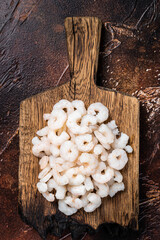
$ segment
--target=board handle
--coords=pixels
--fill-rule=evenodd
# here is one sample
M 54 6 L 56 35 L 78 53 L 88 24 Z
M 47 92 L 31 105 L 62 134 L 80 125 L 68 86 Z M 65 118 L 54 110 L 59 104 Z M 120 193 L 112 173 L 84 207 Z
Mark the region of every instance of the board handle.
M 67 42 L 68 55 L 69 61 L 71 80 L 70 85 L 69 94 L 72 99 L 85 99 L 85 95 L 87 91 L 90 91 L 90 94 L 92 94 L 92 90 L 95 86 L 95 82 L 97 71 L 100 42 L 101 34 L 101 29 L 102 25 L 101 20 L 96 17 L 69 17 L 65 19 L 65 26 Z

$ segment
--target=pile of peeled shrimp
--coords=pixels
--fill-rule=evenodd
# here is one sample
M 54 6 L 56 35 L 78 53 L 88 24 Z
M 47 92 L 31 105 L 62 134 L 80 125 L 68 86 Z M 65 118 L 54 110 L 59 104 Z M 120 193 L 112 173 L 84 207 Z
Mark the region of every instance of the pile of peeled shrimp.
M 128 161 L 127 153 L 133 152 L 131 145 L 127 145 L 129 138 L 125 133 L 120 133 L 114 120 L 108 122 L 109 113 L 108 109 L 100 102 L 93 103 L 86 109 L 83 101 L 78 100 L 70 101 L 63 99 L 54 105 L 53 110 L 50 114 L 44 114 L 44 118 L 47 122 L 47 126 L 36 132 L 40 138 L 36 137 L 32 139 L 33 146 L 32 150 L 34 155 L 40 158 L 39 164 L 41 171 L 38 176 L 39 180 L 37 187 L 39 191 L 48 201 L 52 202 L 58 199 L 58 207 L 60 211 L 67 215 L 71 215 L 77 212 L 77 210 L 83 208 L 87 212 L 92 212 L 101 205 L 101 199 L 108 196 L 113 197 L 119 191 L 124 191 L 123 175 L 120 172 L 125 166 Z

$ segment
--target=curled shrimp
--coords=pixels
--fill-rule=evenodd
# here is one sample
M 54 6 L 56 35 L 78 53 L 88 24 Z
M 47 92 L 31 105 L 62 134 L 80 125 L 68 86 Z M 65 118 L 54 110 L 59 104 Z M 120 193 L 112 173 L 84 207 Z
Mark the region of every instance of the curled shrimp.
M 69 216 L 76 213 L 77 211 L 77 209 L 75 208 L 73 208 L 67 205 L 64 200 L 59 200 L 58 203 L 58 209 L 66 215 Z
M 51 116 L 49 120 L 48 119 L 48 124 L 49 128 L 53 130 L 57 130 L 63 127 L 63 126 L 67 119 L 67 115 L 64 111 L 60 109 L 58 110 L 59 109 L 54 109 L 51 114 Z
M 122 149 L 116 149 L 112 151 L 113 152 L 108 155 L 108 160 L 107 160 L 110 167 L 114 168 L 115 170 L 119 170 L 123 169 L 127 162 L 128 162 L 128 158 L 126 152 Z
M 60 150 L 60 154 L 62 158 L 70 162 L 71 162 L 75 161 L 78 156 L 79 153 L 77 147 L 73 142 L 69 141 L 66 141 L 61 145 Z
M 76 197 L 66 196 L 64 200 L 64 202 L 68 205 L 73 208 L 79 209 L 83 207 L 83 202 L 80 198 Z
M 88 108 L 87 113 L 92 115 L 95 116 L 96 116 L 98 124 L 99 123 L 101 123 L 107 120 L 109 115 L 108 110 L 109 109 L 102 104 L 103 103 L 98 102 L 96 103 L 91 104 Z
M 59 186 L 56 181 L 52 178 L 48 181 L 47 185 L 49 193 L 50 192 L 54 189 L 56 190 L 56 194 L 55 195 L 56 199 L 64 199 L 66 194 L 67 188 L 66 190 L 66 186 Z
M 84 175 L 83 175 L 79 173 L 79 169 L 77 167 L 75 168 L 71 168 L 66 171 L 65 174 L 69 180 L 69 184 L 72 185 L 79 185 L 83 183 L 85 179 Z
M 88 176 L 94 173 L 96 169 L 96 168 L 98 165 L 98 161 L 94 155 L 95 154 L 86 153 L 82 153 L 80 157 L 79 158 L 80 163 L 81 161 L 82 166 L 79 167 L 79 169 L 81 173 L 86 175 Z
M 92 138 L 93 138 L 91 134 L 83 134 L 85 135 L 80 135 L 76 137 L 75 138 L 75 142 L 77 146 L 79 151 L 84 152 L 88 152 L 92 150 L 94 146 L 94 144 L 92 140 Z
M 114 135 L 111 130 L 107 125 L 103 124 L 99 127 L 98 131 L 94 131 L 95 136 L 96 136 L 99 141 L 103 146 L 106 145 L 106 146 L 108 145 L 108 149 L 110 149 L 110 145 L 109 144 L 113 143 L 114 141 Z
M 86 114 L 86 109 L 83 101 L 79 100 L 76 100 L 72 101 L 72 106 L 78 111 L 79 111 L 82 116 Z
M 32 141 L 33 145 L 32 150 L 33 154 L 37 157 L 43 157 L 43 153 L 44 151 L 46 155 L 50 155 L 51 154 L 50 149 L 50 141 L 47 139 L 48 138 L 44 136 L 45 137 L 42 137 L 40 141 L 38 138 L 38 137 L 33 138 Z
M 48 137 L 52 144 L 56 145 L 54 146 L 58 146 L 60 145 L 64 142 L 68 140 L 70 138 L 68 134 L 66 133 L 68 132 L 63 131 L 59 136 L 57 135 L 55 130 L 53 130 L 48 133 Z
M 103 184 L 108 182 L 114 175 L 114 170 L 112 168 L 104 166 L 105 167 L 101 168 L 101 170 L 98 169 L 95 174 L 92 175 L 93 179 L 97 182 Z M 101 162 L 101 167 L 103 163 L 105 165 L 104 163 L 105 162 Z
M 89 201 L 89 204 L 83 209 L 87 212 L 92 212 L 101 205 L 101 199 L 99 195 L 94 193 L 89 193 L 87 197 Z
M 68 179 L 65 175 L 60 175 L 60 174 L 57 169 L 56 162 L 55 164 L 55 160 L 51 155 L 50 158 L 50 164 L 52 167 L 52 171 L 51 169 L 52 173 L 52 176 L 53 174 L 54 178 L 58 185 L 63 185 L 61 186 L 68 184 L 69 180 Z
M 88 114 L 84 116 L 83 117 L 81 123 L 82 127 L 83 126 L 89 127 L 90 131 L 90 133 L 93 129 L 93 128 L 97 127 L 96 123 L 97 125 L 97 118 L 95 116 Z
M 120 149 L 124 149 L 126 146 L 128 142 L 129 138 L 129 136 L 122 132 L 120 137 L 117 139 L 116 138 L 113 144 L 112 143 L 113 148 L 114 148 L 117 149 L 115 148 Z
M 77 111 L 75 111 L 68 116 L 68 119 L 66 123 L 67 127 L 69 128 L 72 133 L 77 134 L 84 134 L 90 131 L 90 129 L 88 127 L 79 125 L 78 122 L 81 121 L 82 116 L 80 112 L 76 110 Z
M 109 185 L 108 187 L 107 183 L 103 184 L 97 183 L 99 182 L 94 181 L 94 185 L 99 189 L 95 192 L 102 198 L 107 197 L 109 193 Z
M 66 110 L 67 111 L 67 115 L 71 114 L 74 110 L 74 109 L 71 102 L 65 99 L 63 99 L 61 100 L 54 105 L 53 110 L 64 110 L 65 111 Z
M 113 197 L 116 193 L 120 191 L 124 191 L 125 187 L 123 182 L 119 183 L 114 183 L 112 184 L 114 185 L 110 186 L 109 193 L 110 197 Z

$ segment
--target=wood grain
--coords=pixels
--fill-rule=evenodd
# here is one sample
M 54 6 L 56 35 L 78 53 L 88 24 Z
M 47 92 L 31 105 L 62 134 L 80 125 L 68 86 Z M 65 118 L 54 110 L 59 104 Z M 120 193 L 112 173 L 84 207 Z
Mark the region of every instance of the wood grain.
M 24 217 L 30 224 L 36 228 L 42 237 L 45 236 L 50 223 L 46 220 L 47 216 L 51 216 L 55 214 L 57 209 L 56 203 L 51 204 L 45 200 L 37 190 L 36 186 L 39 169 L 38 160 L 32 153 L 32 145 L 31 140 L 35 135 L 36 131 L 44 126 L 43 114 L 51 111 L 54 104 L 63 98 L 70 100 L 77 99 L 82 99 L 87 107 L 93 102 L 101 102 L 109 108 L 110 118 L 115 120 L 121 131 L 129 135 L 130 139 L 130 143 L 134 150 L 133 154 L 129 155 L 129 162 L 122 172 L 124 177 L 125 191 L 116 195 L 113 199 L 105 198 L 101 206 L 95 212 L 86 214 L 82 209 L 76 214 L 72 216 L 80 222 L 88 224 L 96 229 L 101 224 L 105 222 L 115 222 L 125 226 L 132 224 L 131 228 L 138 229 L 139 195 L 139 104 L 136 98 L 96 86 L 94 82 L 96 76 L 98 61 L 101 27 L 101 23 L 98 18 L 78 17 L 67 18 L 65 22 L 69 60 L 71 76 L 71 81 L 65 84 L 37 95 L 23 101 L 20 106 L 20 147 L 19 170 L 19 206 Z

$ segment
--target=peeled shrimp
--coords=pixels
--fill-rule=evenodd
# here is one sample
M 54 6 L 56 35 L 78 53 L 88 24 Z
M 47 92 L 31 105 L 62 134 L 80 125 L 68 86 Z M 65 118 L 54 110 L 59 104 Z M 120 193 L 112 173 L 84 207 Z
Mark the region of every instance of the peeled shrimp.
M 50 167 L 53 168 L 54 168 L 54 167 L 56 163 L 57 170 L 60 172 L 66 171 L 66 170 L 70 169 L 70 168 L 75 166 L 75 163 L 73 162 L 67 162 L 63 159 L 59 157 L 55 158 L 52 156 L 49 160 Z
M 89 128 L 85 126 L 78 125 L 78 121 L 80 121 L 82 116 L 80 112 L 76 110 L 77 111 L 75 111 L 68 116 L 68 119 L 66 123 L 67 127 L 69 128 L 72 133 L 77 134 L 84 134 L 88 132 L 89 132 Z
M 101 199 L 99 195 L 94 193 L 89 193 L 87 197 L 89 201 L 89 204 L 83 209 L 87 212 L 92 212 L 101 205 Z
M 59 200 L 58 203 L 58 209 L 66 215 L 69 216 L 76 213 L 77 211 L 77 209 L 76 208 L 72 208 L 67 205 L 64 200 Z
M 47 186 L 49 192 L 50 192 L 54 189 L 56 189 L 58 185 L 54 179 L 52 178 L 48 181 Z
M 64 175 L 61 176 L 59 172 L 57 170 L 53 169 L 52 170 L 52 171 L 54 178 L 58 184 L 63 186 L 64 185 L 68 184 L 69 181 L 67 177 Z
M 66 110 L 68 115 L 72 113 L 74 110 L 73 106 L 71 102 L 65 99 L 63 99 L 61 100 L 54 105 L 53 110 L 56 110 L 54 109 L 58 110 L 62 109 L 60 110 Z
M 80 170 L 82 174 L 84 174 L 88 176 L 94 173 L 96 168 L 98 165 L 98 161 L 94 155 L 89 153 L 82 153 L 80 157 L 79 158 L 80 163 L 81 161 L 82 166 L 79 167 Z
M 72 101 L 72 106 L 78 111 L 79 111 L 82 116 L 86 114 L 86 109 L 83 101 L 79 100 L 76 100 Z
M 88 114 L 84 116 L 83 117 L 81 123 L 82 126 L 90 127 L 91 130 L 94 126 L 95 128 L 95 124 L 97 127 L 96 123 L 97 125 L 97 118 L 95 116 Z
M 66 190 L 66 186 L 59 186 L 56 181 L 52 178 L 52 179 L 49 180 L 47 184 L 48 190 L 50 192 L 54 189 L 56 190 L 56 194 L 55 195 L 56 199 L 64 199 L 66 194 L 67 188 Z
M 116 150 L 116 148 L 120 149 L 124 149 L 126 146 L 128 142 L 129 138 L 130 137 L 122 132 L 120 137 L 117 139 L 116 138 L 113 144 L 113 146 Z
M 128 162 L 128 158 L 126 152 L 122 149 L 116 149 L 112 151 L 113 152 L 108 155 L 108 160 L 107 160 L 110 167 L 115 168 L 113 169 L 119 170 L 123 169 L 127 162 Z
M 83 202 L 80 198 L 68 196 L 66 196 L 64 200 L 64 202 L 68 205 L 73 208 L 79 209 L 83 207 Z
M 41 152 L 42 152 L 44 148 L 43 144 L 35 144 L 32 148 L 32 153 L 37 157 L 41 157 Z
M 98 124 L 99 123 L 101 123 L 107 120 L 109 115 L 107 107 L 105 107 L 102 103 L 98 102 L 96 103 L 91 104 L 88 108 L 87 113 L 92 115 L 95 116 L 96 116 Z M 98 113 L 98 114 L 96 113 L 97 111 Z
M 94 146 L 94 144 L 92 140 L 92 135 L 90 134 L 83 134 L 85 135 L 80 135 L 75 138 L 75 142 L 77 146 L 79 151 L 84 152 L 88 152 L 92 150 Z
M 44 152 L 47 154 L 45 155 L 50 155 L 51 151 L 50 153 L 50 143 L 46 137 L 42 137 L 44 138 L 40 138 L 42 139 L 40 140 L 37 138 L 32 139 L 32 141 L 34 144 L 32 148 L 32 150 L 33 154 L 37 157 L 41 157 L 42 156 L 42 152 Z
M 68 169 L 65 173 L 65 174 L 69 180 L 69 184 L 72 185 L 79 185 L 84 182 L 85 178 L 84 175 L 80 174 L 78 168 L 72 168 Z
M 107 168 L 101 171 L 104 171 L 104 174 L 100 172 L 97 171 L 96 173 L 92 175 L 93 179 L 97 182 L 103 184 L 103 183 L 107 183 L 114 175 L 114 170 L 112 168 L 108 167 L 105 167 Z
M 60 145 L 64 142 L 68 140 L 70 138 L 68 134 L 66 134 L 68 133 L 64 131 L 59 135 L 60 136 L 56 135 L 56 131 L 54 130 L 53 130 L 48 133 L 48 137 L 52 144 L 56 145 L 54 146 L 59 146 Z
M 105 143 L 110 144 L 114 142 L 114 135 L 111 130 L 107 125 L 103 124 L 99 127 L 98 131 L 103 135 L 102 140 L 101 138 L 102 143 L 107 144 Z
M 49 128 L 53 130 L 57 130 L 63 127 L 64 124 L 67 119 L 67 115 L 64 111 L 60 109 L 58 110 L 54 109 L 51 114 L 51 118 L 48 120 L 48 124 Z
M 105 149 L 109 150 L 111 148 L 109 144 L 105 142 L 107 141 L 106 140 L 102 133 L 101 133 L 97 130 L 93 132 L 95 133 L 94 134 L 99 141 Z
M 57 169 L 56 162 L 55 164 L 55 160 L 51 155 L 50 158 L 50 165 L 52 161 L 52 175 L 53 175 L 56 182 L 60 185 L 64 185 L 68 184 L 69 180 L 68 179 L 65 175 L 60 175 L 60 174 Z
M 95 192 L 102 198 L 103 198 L 107 196 L 108 196 L 109 192 L 109 186 L 105 183 L 106 184 L 101 184 L 95 181 L 94 180 L 94 185 L 99 189 Z
M 60 154 L 62 158 L 70 162 L 71 162 L 75 161 L 78 156 L 79 153 L 77 147 L 73 142 L 69 141 L 66 141 L 61 145 L 60 150 Z
M 125 187 L 123 182 L 119 183 L 114 183 L 111 187 L 110 185 L 109 193 L 110 197 L 112 197 L 119 191 L 124 191 Z

